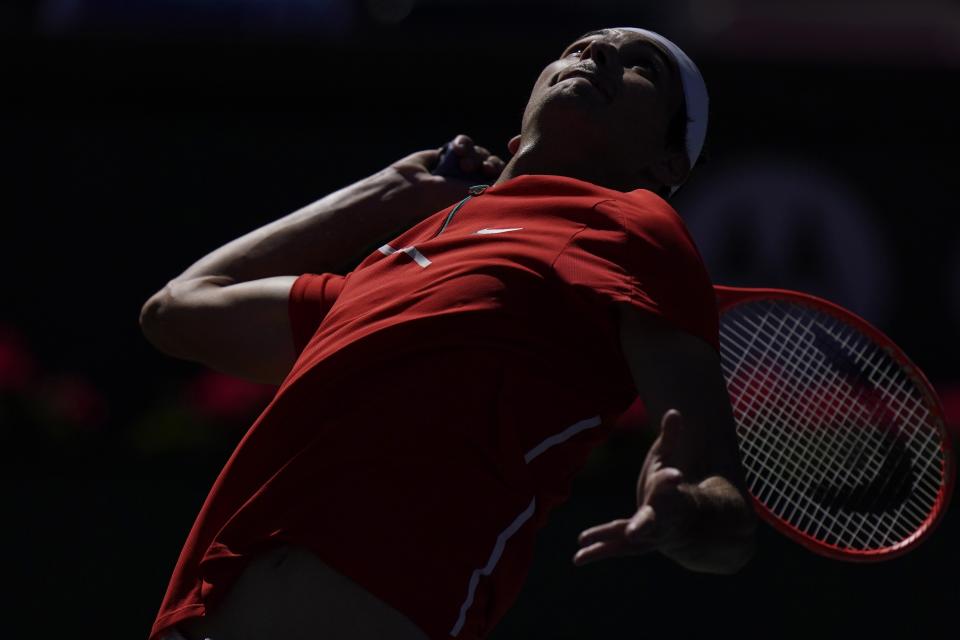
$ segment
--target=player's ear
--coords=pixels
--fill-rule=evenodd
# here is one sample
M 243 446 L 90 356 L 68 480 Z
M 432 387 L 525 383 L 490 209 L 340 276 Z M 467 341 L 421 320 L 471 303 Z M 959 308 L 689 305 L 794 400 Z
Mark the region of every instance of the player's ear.
M 507 147 L 511 155 L 515 155 L 519 148 L 521 139 L 521 135 L 518 134 L 509 140 Z
M 661 184 L 671 186 L 680 184 L 686 177 L 690 170 L 689 160 L 685 150 L 668 150 L 662 157 L 650 166 L 650 172 L 656 181 Z

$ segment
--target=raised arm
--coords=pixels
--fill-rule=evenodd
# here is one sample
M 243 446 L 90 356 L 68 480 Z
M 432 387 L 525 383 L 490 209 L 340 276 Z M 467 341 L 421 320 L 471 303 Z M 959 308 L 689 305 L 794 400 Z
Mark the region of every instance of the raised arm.
M 637 387 L 652 423 L 660 425 L 660 434 L 649 451 L 638 480 L 636 514 L 586 530 L 580 537 L 581 548 L 574 560 L 578 564 L 614 556 L 638 554 L 658 550 L 690 570 L 715 573 L 731 573 L 740 569 L 753 554 L 756 519 L 749 500 L 739 459 L 733 419 L 717 353 L 704 341 L 650 318 L 625 305 L 620 306 L 621 343 Z
M 237 238 L 202 258 L 152 296 L 141 308 L 140 324 L 147 339 L 162 352 L 178 358 L 199 362 L 219 371 L 260 382 L 280 384 L 296 359 L 288 314 L 289 291 L 297 276 L 304 273 L 342 273 L 372 248 L 465 195 L 467 184 L 433 175 L 428 171 L 439 159 L 438 149 L 413 153 L 373 175 L 333 193 L 297 211 Z M 502 168 L 502 161 L 464 136 L 458 136 L 454 147 L 466 172 L 481 164 L 493 180 Z

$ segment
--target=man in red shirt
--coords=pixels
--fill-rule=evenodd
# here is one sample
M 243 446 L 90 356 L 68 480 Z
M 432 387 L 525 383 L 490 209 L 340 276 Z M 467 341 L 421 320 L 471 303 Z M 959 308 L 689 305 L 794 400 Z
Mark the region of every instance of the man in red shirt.
M 639 393 L 660 431 L 638 476 L 636 513 L 583 531 L 575 563 L 657 550 L 691 570 L 726 573 L 738 570 L 751 556 L 755 523 L 741 476 L 731 414 L 719 365 L 716 309 L 709 277 L 682 221 L 663 198 L 686 178 L 705 135 L 705 95 L 692 62 L 668 40 L 650 32 L 621 28 L 590 32 L 544 69 L 533 89 L 507 165 L 463 135 L 453 142 L 464 171 L 482 170 L 493 184 L 472 186 L 429 173 L 440 151 L 423 151 L 219 248 L 193 265 L 145 303 L 140 323 L 151 342 L 166 353 L 249 379 L 280 385 L 276 395 L 241 441 L 215 483 L 188 537 L 150 638 L 478 638 L 488 633 L 514 602 L 529 566 L 535 533 L 569 492 L 569 481 Z

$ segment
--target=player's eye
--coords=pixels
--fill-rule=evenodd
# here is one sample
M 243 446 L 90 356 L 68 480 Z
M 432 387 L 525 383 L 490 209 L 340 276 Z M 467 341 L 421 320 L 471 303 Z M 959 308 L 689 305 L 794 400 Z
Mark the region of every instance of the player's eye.
M 651 63 L 645 62 L 639 62 L 628 66 L 632 70 L 646 77 L 652 81 L 656 81 L 658 74 L 656 66 Z
M 568 57 L 571 55 L 578 54 L 584 50 L 589 43 L 589 41 L 584 42 L 576 43 L 568 48 L 564 53 L 562 57 Z

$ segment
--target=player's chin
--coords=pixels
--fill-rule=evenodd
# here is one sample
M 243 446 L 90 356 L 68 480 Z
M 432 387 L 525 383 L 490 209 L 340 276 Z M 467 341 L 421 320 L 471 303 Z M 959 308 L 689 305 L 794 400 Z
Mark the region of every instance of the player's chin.
M 581 142 L 590 147 L 595 146 L 589 141 L 598 141 L 609 137 L 610 132 L 609 119 L 602 113 L 609 107 L 593 98 L 566 90 L 562 90 L 544 95 L 537 114 L 538 128 L 541 132 L 559 136 L 568 142 Z
M 575 78 L 568 80 L 562 81 L 548 88 L 544 95 L 544 107 L 564 108 L 570 110 L 579 110 L 585 113 L 594 113 L 610 106 L 610 100 L 601 92 L 589 82 L 581 78 Z

